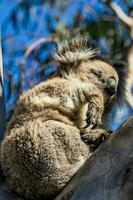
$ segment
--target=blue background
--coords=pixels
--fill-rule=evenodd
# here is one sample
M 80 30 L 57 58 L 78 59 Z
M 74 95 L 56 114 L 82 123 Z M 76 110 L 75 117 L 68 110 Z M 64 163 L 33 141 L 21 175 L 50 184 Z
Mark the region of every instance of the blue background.
M 128 29 L 124 26 L 111 10 L 105 4 L 98 0 L 71 0 L 67 1 L 57 0 L 50 0 L 46 1 L 40 0 L 36 1 L 26 0 L 1 0 L 0 5 L 2 36 L 3 59 L 4 63 L 4 83 L 7 118 L 8 119 L 13 111 L 14 106 L 20 94 L 21 93 L 31 87 L 43 80 L 57 69 L 49 63 L 56 45 L 54 40 L 55 38 L 60 40 L 69 38 L 80 33 L 85 34 L 95 41 L 100 48 L 103 55 L 108 55 L 109 53 L 111 59 L 124 60 L 126 61 L 126 57 L 125 50 L 127 50 L 131 42 Z M 120 110 L 117 106 L 112 112 L 110 116 L 110 127 L 115 130 L 132 112 L 131 108 L 126 105 Z M 133 1 L 127 1 L 118 0 L 116 1 L 127 14 L 131 13 L 133 6 Z M 41 38 L 44 40 L 34 48 L 28 56 L 24 55 L 31 44 L 39 40 Z M 51 37 L 53 41 L 48 41 Z

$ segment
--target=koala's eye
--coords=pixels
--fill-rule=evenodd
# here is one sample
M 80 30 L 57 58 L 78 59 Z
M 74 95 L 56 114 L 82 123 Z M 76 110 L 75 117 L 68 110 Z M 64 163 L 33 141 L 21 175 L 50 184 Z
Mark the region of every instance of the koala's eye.
M 103 77 L 102 76 L 102 71 L 99 71 L 95 69 L 92 69 L 90 70 L 91 72 L 92 73 L 99 78 Z
M 110 76 L 109 79 L 114 79 L 115 82 L 116 80 L 116 78 L 114 76 Z

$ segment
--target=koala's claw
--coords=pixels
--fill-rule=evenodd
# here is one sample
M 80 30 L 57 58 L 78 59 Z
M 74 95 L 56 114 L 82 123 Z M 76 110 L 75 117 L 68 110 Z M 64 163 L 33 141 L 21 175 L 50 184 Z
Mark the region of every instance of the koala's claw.
M 91 109 L 89 105 L 88 108 L 88 110 L 86 114 L 86 119 L 85 120 L 87 124 L 86 127 L 89 127 L 91 125 L 93 129 L 97 127 L 97 125 L 101 124 L 101 117 L 103 112 L 103 108 L 102 107 L 94 106 L 96 105 L 92 106 Z
M 107 131 L 109 135 L 113 133 L 113 131 L 111 130 L 107 130 Z
M 93 130 L 83 129 L 81 133 L 81 138 L 84 142 L 90 146 L 91 151 L 93 151 L 97 148 L 98 148 L 99 145 L 105 141 L 105 140 L 109 138 L 110 133 L 109 133 L 106 131 L 101 129 L 97 129 Z

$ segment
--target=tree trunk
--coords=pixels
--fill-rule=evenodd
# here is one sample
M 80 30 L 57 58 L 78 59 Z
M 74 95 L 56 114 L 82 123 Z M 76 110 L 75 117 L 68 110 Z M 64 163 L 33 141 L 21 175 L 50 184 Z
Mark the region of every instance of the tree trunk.
M 4 96 L 3 81 L 3 68 L 2 55 L 1 40 L 0 43 L 0 141 L 1 141 L 4 135 L 6 123 L 5 111 Z
M 77 174 L 68 185 L 56 199 L 57 200 L 64 200 L 68 199 L 73 200 L 132 200 L 133 198 L 133 116 L 127 120 L 127 122 L 122 125 L 116 133 L 112 135 L 110 139 L 101 145 L 95 152 L 86 162 L 82 168 L 81 168 Z
M 126 84 L 127 91 L 127 100 L 129 101 L 127 101 L 130 107 L 133 109 L 133 97 L 132 93 L 133 83 L 133 41 L 132 43 L 129 48 L 128 51 L 127 59 L 128 63 L 128 70 L 127 85 Z M 133 40 L 133 36 L 132 35 L 132 40 Z

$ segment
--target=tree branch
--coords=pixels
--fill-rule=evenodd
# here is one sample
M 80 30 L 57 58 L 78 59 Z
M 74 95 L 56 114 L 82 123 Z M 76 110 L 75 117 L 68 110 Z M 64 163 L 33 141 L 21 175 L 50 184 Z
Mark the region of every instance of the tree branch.
M 114 12 L 121 21 L 130 28 L 132 28 L 133 26 L 133 18 L 128 16 L 121 8 L 116 2 L 112 2 L 111 0 L 100 0 L 104 3 L 114 11 Z
M 133 19 L 126 14 L 117 3 L 113 2 L 112 3 L 111 1 L 110 6 L 112 9 L 116 14 L 121 21 L 125 24 L 131 28 L 133 25 Z
M 31 44 L 26 50 L 24 54 L 25 57 L 27 58 L 35 48 L 39 46 L 40 44 L 48 42 L 57 42 L 58 41 L 57 38 L 48 37 L 44 38 L 46 37 L 42 37 L 40 38 Z
M 0 141 L 1 141 L 4 135 L 6 123 L 5 108 L 4 99 L 4 95 L 3 80 L 3 67 L 2 54 L 1 39 L 0 37 Z
M 114 134 L 113 134 L 111 138 L 100 146 L 92 156 L 88 159 L 84 165 L 77 174 L 68 185 L 56 199 L 57 200 L 96 200 L 100 199 L 105 200 L 132 200 L 133 194 L 133 117 L 131 117 L 126 123 L 122 125 L 118 131 Z

